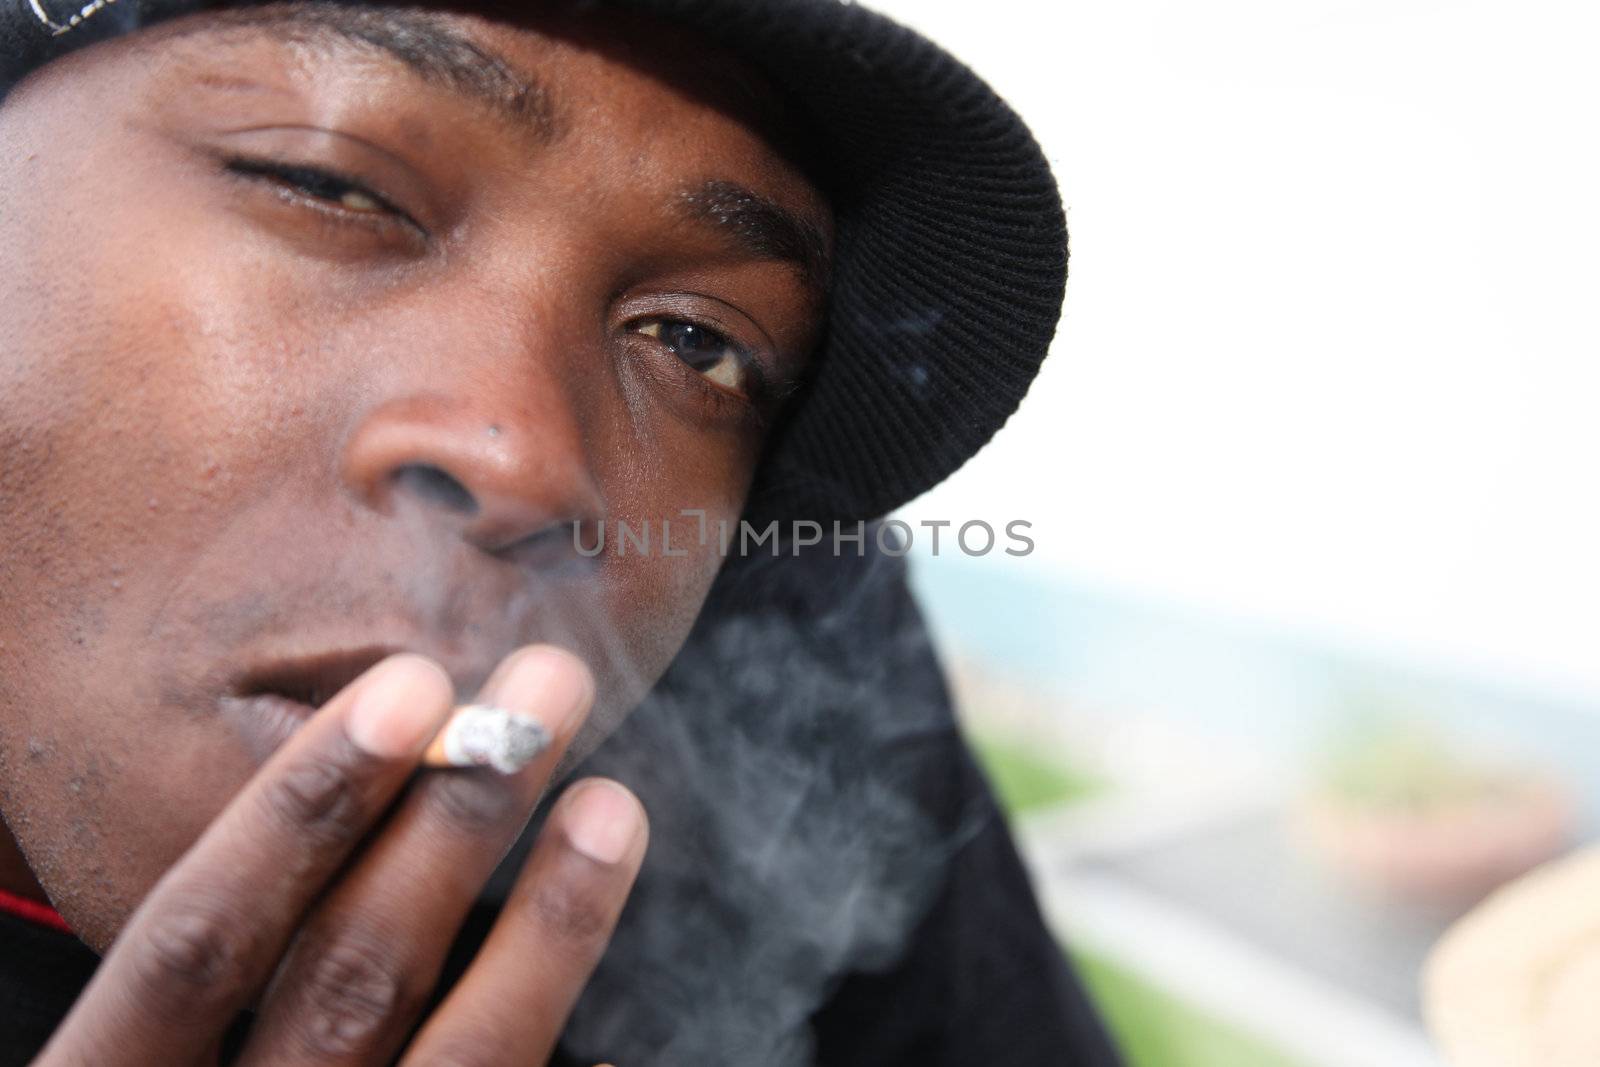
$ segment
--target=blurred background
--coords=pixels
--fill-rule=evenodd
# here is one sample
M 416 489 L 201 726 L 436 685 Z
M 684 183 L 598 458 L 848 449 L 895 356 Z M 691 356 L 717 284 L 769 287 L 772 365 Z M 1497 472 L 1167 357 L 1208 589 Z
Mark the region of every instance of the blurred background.
M 1592 295 L 1600 290 L 1600 148 L 1591 114 L 1600 95 L 1600 7 L 1573 2 L 1067 0 L 1050 6 L 1016 0 L 874 0 L 971 61 L 1031 121 L 1062 181 L 1072 235 L 1072 277 L 1055 353 L 1015 420 L 961 474 L 901 512 L 904 521 L 1031 521 L 1032 555 L 967 558 L 946 537 L 936 558 L 919 528 L 913 572 L 949 664 L 971 735 L 1012 812 L 1048 913 L 1135 1067 L 1437 1065 L 1420 1020 L 1417 967 L 1445 925 L 1498 883 L 1594 835 L 1600 808 L 1600 500 L 1593 488 L 1600 333 Z

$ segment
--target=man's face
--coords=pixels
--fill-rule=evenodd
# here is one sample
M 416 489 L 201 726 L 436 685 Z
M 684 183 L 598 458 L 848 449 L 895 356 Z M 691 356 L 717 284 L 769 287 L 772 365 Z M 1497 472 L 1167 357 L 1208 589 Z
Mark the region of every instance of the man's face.
M 596 671 L 600 698 L 579 750 L 590 750 L 656 679 L 682 643 L 721 560 L 681 508 L 733 520 L 743 504 L 782 383 L 800 373 L 818 325 L 826 204 L 768 140 L 762 90 L 725 54 L 662 26 L 568 21 L 517 27 L 472 17 L 312 9 L 310 15 L 197 16 L 94 47 L 42 69 L 0 107 L 0 807 L 36 876 L 85 939 L 104 946 L 131 908 L 307 710 L 383 654 L 409 648 L 439 658 L 467 695 L 512 646 L 543 639 L 576 649 Z M 617 521 L 652 525 L 650 552 L 615 552 Z M 590 548 L 605 523 L 606 551 L 590 560 L 574 550 L 574 523 Z M 673 521 L 673 557 L 660 551 L 661 519 Z

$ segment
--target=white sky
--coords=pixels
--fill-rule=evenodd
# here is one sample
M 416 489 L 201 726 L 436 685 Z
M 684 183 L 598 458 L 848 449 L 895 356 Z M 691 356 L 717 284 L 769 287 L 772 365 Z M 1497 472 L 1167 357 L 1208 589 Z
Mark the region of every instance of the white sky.
M 1072 280 L 1056 352 L 1015 421 L 960 475 L 907 510 L 905 518 L 1033 519 L 1040 559 L 1076 577 L 1543 686 L 1600 697 L 1600 511 L 1592 469 L 1600 450 L 1600 147 L 1600 4 L 1443 0 L 1092 0 L 1050 4 L 1020 0 L 877 0 L 875 5 L 954 47 L 1029 117 L 1063 181 L 1073 239 Z

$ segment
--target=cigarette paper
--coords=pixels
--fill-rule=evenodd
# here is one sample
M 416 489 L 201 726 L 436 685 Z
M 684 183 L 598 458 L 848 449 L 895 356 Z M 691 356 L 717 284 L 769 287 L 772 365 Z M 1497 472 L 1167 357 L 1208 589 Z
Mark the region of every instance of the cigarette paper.
M 503 774 L 512 774 L 522 769 L 551 744 L 551 736 L 546 727 L 534 718 L 491 705 L 473 704 L 458 707 L 424 754 L 423 765 L 430 767 L 468 767 L 489 766 Z

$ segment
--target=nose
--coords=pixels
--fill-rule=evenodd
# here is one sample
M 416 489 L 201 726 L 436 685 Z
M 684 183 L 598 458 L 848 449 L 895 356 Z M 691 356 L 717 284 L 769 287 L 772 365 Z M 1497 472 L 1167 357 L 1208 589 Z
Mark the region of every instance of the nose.
M 365 504 L 385 512 L 408 506 L 458 528 L 463 539 L 489 553 L 512 556 L 520 547 L 579 523 L 592 524 L 603 515 L 602 500 L 587 459 L 578 420 L 556 402 L 537 405 L 536 411 L 492 395 L 483 398 L 435 392 L 389 398 L 367 413 L 353 430 L 344 449 L 342 479 Z

